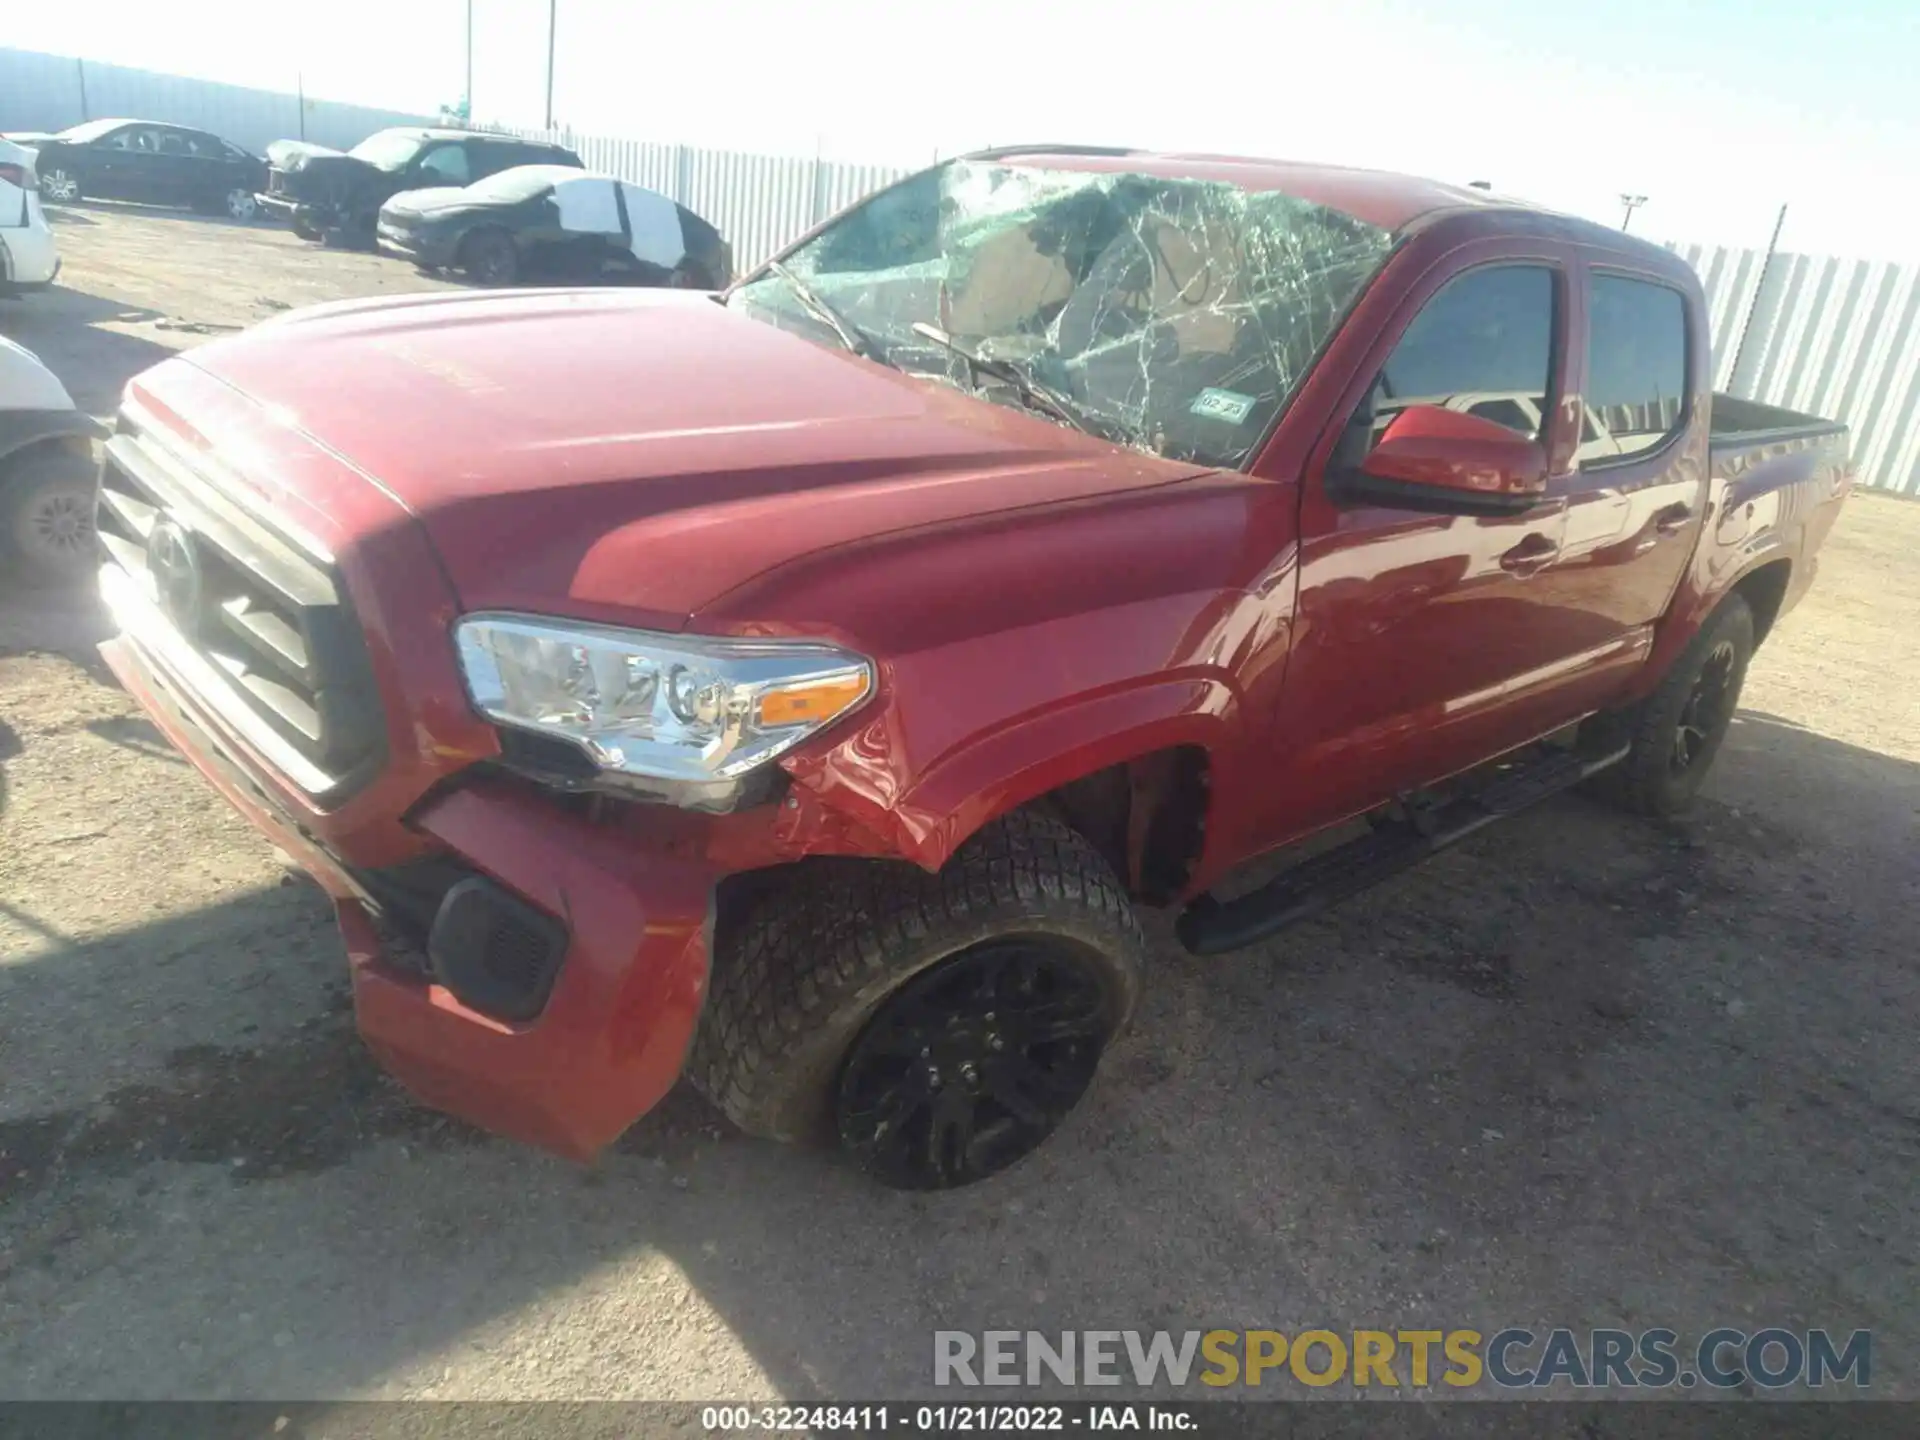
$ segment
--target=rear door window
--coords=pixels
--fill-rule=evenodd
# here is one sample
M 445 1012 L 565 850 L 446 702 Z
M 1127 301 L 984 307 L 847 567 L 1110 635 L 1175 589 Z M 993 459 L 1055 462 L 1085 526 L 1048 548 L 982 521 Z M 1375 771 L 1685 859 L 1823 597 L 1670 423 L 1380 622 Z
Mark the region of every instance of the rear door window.
M 105 147 L 116 150 L 142 154 L 156 153 L 159 147 L 158 138 L 151 127 L 129 127 L 115 133 L 102 142 Z
M 1579 459 L 1588 466 L 1645 454 L 1663 446 L 1684 424 L 1688 413 L 1687 376 L 1688 335 L 1685 300 L 1678 290 L 1648 280 L 1597 272 L 1591 278 L 1586 390 L 1587 420 Z

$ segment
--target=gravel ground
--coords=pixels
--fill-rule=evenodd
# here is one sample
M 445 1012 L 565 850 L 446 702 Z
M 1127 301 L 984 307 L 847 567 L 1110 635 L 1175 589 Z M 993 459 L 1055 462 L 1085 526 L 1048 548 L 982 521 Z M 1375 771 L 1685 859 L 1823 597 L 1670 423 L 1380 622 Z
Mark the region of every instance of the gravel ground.
M 1920 506 L 1862 495 L 1829 541 L 1817 590 L 1761 652 L 1736 730 L 1696 811 L 1656 827 L 1569 797 L 1493 830 L 1319 921 L 1235 958 L 1188 958 L 1155 916 L 1155 962 L 1140 1015 L 1082 1113 L 1034 1160 L 998 1180 L 945 1198 L 887 1194 L 809 1156 L 739 1138 L 697 1099 L 678 1093 L 594 1170 L 553 1161 L 412 1107 L 370 1064 L 352 1031 L 343 966 L 325 905 L 160 742 L 89 652 L 102 625 L 89 600 L 0 595 L 0 1394 L 9 1397 L 868 1397 L 927 1393 L 934 1328 L 1672 1326 L 1873 1328 L 1876 1393 L 1920 1396 L 1920 1067 L 1916 817 L 1920 817 Z M 67 289 L 0 310 L 0 327 L 45 355 L 89 409 L 108 411 L 128 375 L 206 332 L 317 299 L 431 286 L 402 265 L 305 246 L 283 231 L 89 206 L 58 215 Z

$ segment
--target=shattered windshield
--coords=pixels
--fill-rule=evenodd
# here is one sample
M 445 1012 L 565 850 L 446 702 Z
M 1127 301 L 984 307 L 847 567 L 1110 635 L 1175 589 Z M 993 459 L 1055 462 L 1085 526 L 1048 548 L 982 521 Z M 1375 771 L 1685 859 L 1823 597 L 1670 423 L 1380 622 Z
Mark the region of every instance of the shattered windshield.
M 405 168 L 419 152 L 426 141 L 417 132 L 397 131 L 382 131 L 370 136 L 347 152 L 350 157 L 360 160 L 380 170 L 397 171 Z
M 960 161 L 935 168 L 876 195 L 733 293 L 728 304 L 825 343 L 847 343 L 896 368 L 955 384 L 987 399 L 1044 411 L 1112 441 L 1173 458 L 1224 467 L 1242 466 L 1354 296 L 1381 265 L 1392 243 L 1390 233 L 1320 204 L 1216 181 L 1039 168 L 993 160 Z

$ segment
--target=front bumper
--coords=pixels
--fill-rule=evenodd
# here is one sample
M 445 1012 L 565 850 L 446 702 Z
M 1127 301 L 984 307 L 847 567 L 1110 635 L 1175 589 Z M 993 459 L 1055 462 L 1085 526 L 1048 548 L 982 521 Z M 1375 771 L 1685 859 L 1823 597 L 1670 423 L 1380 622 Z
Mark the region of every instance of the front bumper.
M 335 206 L 319 205 L 279 193 L 257 191 L 254 198 L 261 210 L 289 223 L 297 216 L 310 222 L 318 228 L 324 229 L 340 223 Z
M 420 235 L 416 232 L 401 232 L 382 222 L 377 228 L 377 247 L 383 254 L 420 266 L 444 268 L 454 264 L 454 247 L 446 241 Z
M 566 948 L 550 998 L 538 1019 L 516 1024 L 477 1013 L 435 980 L 392 928 L 352 863 L 311 822 L 283 810 L 243 740 L 200 705 L 162 657 L 129 633 L 100 647 L 110 668 L 168 739 L 246 819 L 311 873 L 331 897 L 346 942 L 358 1028 L 378 1059 L 420 1100 L 490 1130 L 579 1160 L 593 1157 L 664 1096 L 679 1076 L 698 1019 L 707 980 L 715 874 L 705 865 L 635 846 L 631 839 L 564 811 L 539 793 L 499 780 L 479 780 L 432 797 L 407 819 L 413 828 L 501 886 L 566 925 Z

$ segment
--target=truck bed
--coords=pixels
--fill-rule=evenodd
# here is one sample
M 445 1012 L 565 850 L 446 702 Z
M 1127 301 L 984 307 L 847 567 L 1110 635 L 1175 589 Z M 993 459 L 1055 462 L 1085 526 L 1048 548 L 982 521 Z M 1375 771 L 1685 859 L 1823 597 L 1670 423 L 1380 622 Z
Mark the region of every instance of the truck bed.
M 1710 445 L 1712 449 L 1767 444 L 1793 439 L 1809 439 L 1830 435 L 1844 435 L 1847 428 L 1844 423 L 1765 403 L 1715 392 L 1711 398 Z

